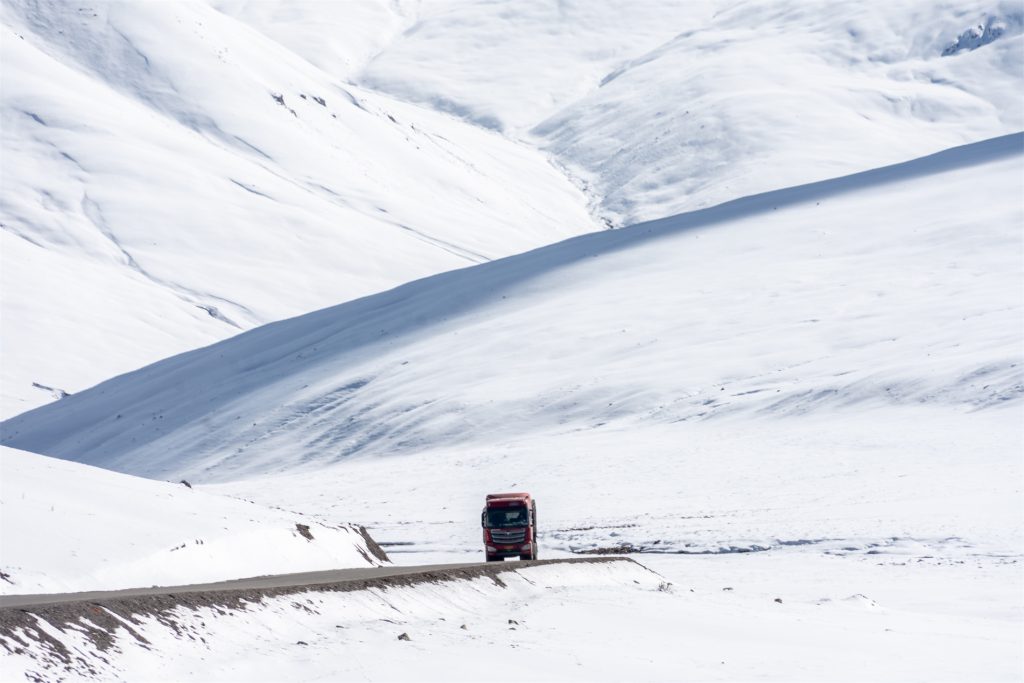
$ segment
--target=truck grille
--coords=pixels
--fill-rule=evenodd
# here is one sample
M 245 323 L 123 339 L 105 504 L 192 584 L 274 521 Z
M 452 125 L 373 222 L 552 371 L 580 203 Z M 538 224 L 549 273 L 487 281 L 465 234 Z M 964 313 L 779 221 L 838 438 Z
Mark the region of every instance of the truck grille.
M 525 543 L 527 531 L 526 529 L 491 529 L 491 537 L 494 543 L 501 544 L 520 544 Z

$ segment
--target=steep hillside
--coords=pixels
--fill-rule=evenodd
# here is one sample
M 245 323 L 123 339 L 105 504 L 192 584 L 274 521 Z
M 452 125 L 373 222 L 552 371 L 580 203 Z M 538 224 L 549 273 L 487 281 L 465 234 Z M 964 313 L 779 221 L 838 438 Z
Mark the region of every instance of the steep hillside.
M 348 85 L 238 21 L 200 3 L 117 3 L 9 2 L 2 5 L 3 181 L 0 193 L 3 263 L 3 415 L 10 415 L 155 360 L 236 334 L 253 326 L 392 287 L 412 279 L 514 253 L 594 229 L 583 195 L 538 153 L 453 118 Z

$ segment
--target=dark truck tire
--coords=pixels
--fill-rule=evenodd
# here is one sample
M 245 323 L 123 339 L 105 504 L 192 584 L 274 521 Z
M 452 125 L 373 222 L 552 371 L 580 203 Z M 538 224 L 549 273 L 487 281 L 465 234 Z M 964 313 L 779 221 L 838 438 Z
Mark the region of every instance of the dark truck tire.
M 489 562 L 495 562 L 502 561 L 503 558 L 497 556 L 487 555 L 486 557 L 486 561 Z

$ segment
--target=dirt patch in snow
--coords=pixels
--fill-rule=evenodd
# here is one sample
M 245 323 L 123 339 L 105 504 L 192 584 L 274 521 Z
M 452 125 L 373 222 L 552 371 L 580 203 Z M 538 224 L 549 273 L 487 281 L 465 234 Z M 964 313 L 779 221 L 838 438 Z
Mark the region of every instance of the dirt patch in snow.
M 387 554 L 379 544 L 372 537 L 364 526 L 358 526 L 359 532 L 363 537 L 367 547 L 370 552 L 374 557 L 383 562 L 389 562 L 390 560 Z

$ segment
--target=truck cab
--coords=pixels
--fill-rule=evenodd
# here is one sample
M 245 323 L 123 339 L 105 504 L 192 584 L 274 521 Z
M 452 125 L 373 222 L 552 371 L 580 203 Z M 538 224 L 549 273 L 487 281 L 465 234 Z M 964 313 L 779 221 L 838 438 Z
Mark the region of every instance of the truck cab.
M 501 561 L 508 557 L 517 557 L 523 560 L 533 560 L 538 559 L 536 515 L 536 503 L 529 493 L 518 492 L 516 493 L 499 493 L 487 495 L 481 518 L 486 558 L 488 562 Z

